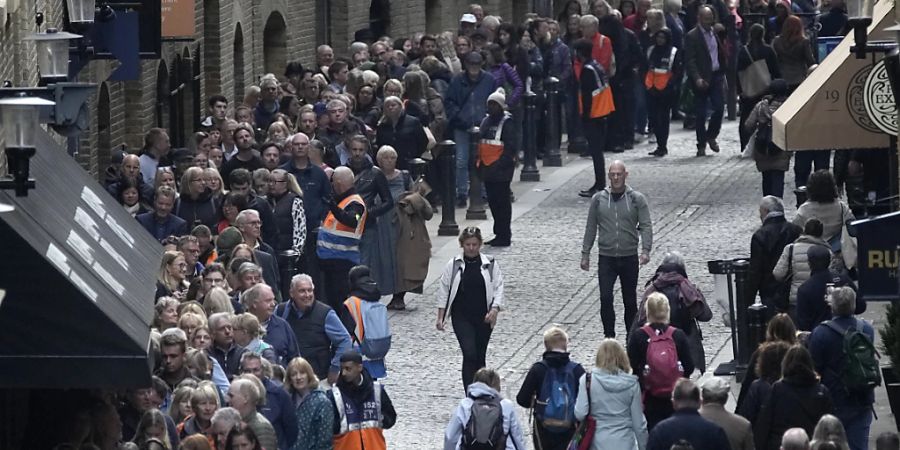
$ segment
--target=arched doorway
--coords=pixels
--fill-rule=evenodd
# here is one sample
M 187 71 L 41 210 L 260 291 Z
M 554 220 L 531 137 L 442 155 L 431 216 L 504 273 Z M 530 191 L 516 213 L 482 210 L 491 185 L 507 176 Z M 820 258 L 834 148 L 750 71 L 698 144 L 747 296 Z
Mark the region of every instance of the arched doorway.
M 277 76 L 281 76 L 284 72 L 285 67 L 287 63 L 287 47 L 286 24 L 282 15 L 278 12 L 272 12 L 265 24 L 263 37 L 264 69 L 266 73 L 273 73 Z
M 176 55 L 173 61 L 171 71 L 169 77 L 169 122 L 167 127 L 172 147 L 183 147 L 185 143 L 185 99 L 185 85 L 184 81 L 185 77 L 185 63 L 180 55 Z
M 192 91 L 192 101 L 193 105 L 191 118 L 192 122 L 192 128 L 194 131 L 198 130 L 204 114 L 201 92 L 202 67 L 201 60 L 201 53 L 199 48 L 192 61 L 193 76 Z
M 234 94 L 233 103 L 237 105 L 241 104 L 243 100 L 244 90 L 244 42 L 241 25 L 239 22 L 236 26 L 235 33 L 233 51 L 234 77 Z
M 330 45 L 332 41 L 331 30 L 331 2 L 328 0 L 315 0 L 314 13 L 314 25 L 316 42 L 316 46 L 323 45 Z
M 169 126 L 169 72 L 166 64 L 164 60 L 160 59 L 157 72 L 156 87 L 155 127 L 165 128 Z
M 96 121 L 97 127 L 97 159 L 98 163 L 97 172 L 102 179 L 111 163 L 111 149 L 112 145 L 111 132 L 111 123 L 110 100 L 108 85 L 105 81 L 100 86 L 97 104 L 97 117 Z
M 426 31 L 431 34 L 435 34 L 442 31 L 441 20 L 441 6 L 439 0 L 425 0 L 425 9 Z
M 206 90 L 207 96 L 209 96 L 222 93 L 221 78 L 221 44 L 220 9 L 219 0 L 204 0 L 204 26 L 202 48 L 203 46 L 203 60 L 204 62 L 203 71 L 195 70 L 196 74 L 205 73 Z M 199 89 L 197 91 L 199 95 Z

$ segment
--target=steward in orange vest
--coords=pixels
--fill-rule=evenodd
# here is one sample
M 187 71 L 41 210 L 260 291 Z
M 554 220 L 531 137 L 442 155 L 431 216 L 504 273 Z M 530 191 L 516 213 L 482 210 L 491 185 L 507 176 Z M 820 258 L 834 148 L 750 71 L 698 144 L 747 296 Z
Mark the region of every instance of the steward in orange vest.
M 657 140 L 657 148 L 648 154 L 652 156 L 665 156 L 667 152 L 667 143 L 671 118 L 671 111 L 677 101 L 677 87 L 682 75 L 682 53 L 672 45 L 671 33 L 668 29 L 664 28 L 653 34 L 653 45 L 647 51 L 648 70 L 643 81 L 647 91 L 648 113 L 649 122 Z
M 580 39 L 573 43 L 574 56 L 581 66 L 581 70 L 574 70 L 577 82 L 579 115 L 581 119 L 585 137 L 588 142 L 588 151 L 592 156 L 595 179 L 594 184 L 588 189 L 578 192 L 581 197 L 589 198 L 605 186 L 606 171 L 603 151 L 606 146 L 608 134 L 608 117 L 615 109 L 611 87 L 608 82 L 607 74 L 601 66 L 592 58 L 592 43 L 585 39 Z
M 383 386 L 372 378 L 363 368 L 362 356 L 354 351 L 347 351 L 341 357 L 341 373 L 339 379 L 327 394 L 334 407 L 334 450 L 386 450 L 387 446 L 382 430 L 391 428 L 396 421 L 396 412 Z
M 487 100 L 487 116 L 481 121 L 477 165 L 481 172 L 489 205 L 494 221 L 493 230 L 495 237 L 485 242 L 486 245 L 501 247 L 509 246 L 511 242 L 511 218 L 512 212 L 510 184 L 512 180 L 515 167 L 515 157 L 518 147 L 516 125 L 507 109 L 505 90 L 499 87 Z

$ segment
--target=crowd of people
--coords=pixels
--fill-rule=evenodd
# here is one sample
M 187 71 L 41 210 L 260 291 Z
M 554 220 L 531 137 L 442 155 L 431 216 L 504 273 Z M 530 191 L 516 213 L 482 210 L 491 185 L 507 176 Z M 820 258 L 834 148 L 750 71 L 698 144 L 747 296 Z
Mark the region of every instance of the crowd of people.
M 151 349 L 155 363 L 152 385 L 88 401 L 84 421 L 71 428 L 71 445 L 91 444 L 102 449 L 385 449 L 384 433 L 399 417 L 383 384 L 391 336 L 386 310 L 404 310 L 406 292 L 422 293 L 432 250 L 425 223 L 432 218 L 441 195 L 453 195 L 457 208 L 468 204 L 470 171 L 477 170 L 494 219 L 493 238 L 485 240 L 477 227 L 465 228 L 459 236 L 461 252 L 444 266 L 437 295 L 437 330 L 451 322 L 463 356 L 461 375 L 465 395 L 446 428 L 444 449 L 525 449 L 524 432 L 514 405 L 533 409 L 535 449 L 566 449 L 574 439 L 593 449 L 866 449 L 871 419 L 872 385 L 850 385 L 841 368 L 850 355 L 835 351 L 852 331 L 872 342 L 872 326 L 853 317 L 866 308 L 852 286 L 846 223 L 854 213 L 838 199 L 837 185 L 827 168 L 827 150 L 796 155 L 797 184 L 808 185 L 809 199 L 789 223 L 780 198 L 791 153 L 752 149 L 763 176 L 762 228 L 753 236 L 750 285 L 771 311 L 768 340 L 756 352 L 735 414 L 724 410 L 731 388 L 726 380 L 713 377 L 698 386 L 690 377 L 706 370 L 700 324 L 713 316 L 701 291 L 689 280 L 683 256 L 667 253 L 638 300 L 638 268 L 650 261 L 653 233 L 647 197 L 626 184 L 628 173 L 622 160 L 606 164 L 604 153 L 626 151 L 648 136 L 657 157 L 666 156 L 670 122 L 680 117 L 697 133 L 697 157 L 720 150 L 717 139 L 724 111 L 727 66 L 738 64 L 743 143 L 763 144 L 765 122 L 814 65 L 803 20 L 791 12 L 808 12 L 807 0 L 755 2 L 746 6 L 766 18 L 761 25 L 743 23 L 733 3 L 667 0 L 660 11 L 649 0 L 593 1 L 584 12 L 580 1 L 569 0 L 557 20 L 529 13 L 521 25 L 490 15 L 478 4 L 460 17 L 459 30 L 352 43 L 343 59 L 328 45 L 317 47 L 314 67 L 291 61 L 283 74 L 266 74 L 238 100 L 215 94 L 207 99 L 208 113 L 186 148 L 171 149 L 167 129 L 149 129 L 140 154 L 121 154 L 105 183 L 108 191 L 161 245 Z M 511 246 L 511 180 L 523 147 L 525 92 L 542 93 L 551 76 L 561 81 L 561 114 L 550 114 L 538 96 L 540 114 L 560 118 L 571 145 L 586 141 L 583 156 L 593 157 L 595 183 L 579 195 L 591 198 L 580 267 L 589 271 L 591 250 L 597 243 L 603 339 L 591 370 L 569 359 L 567 332 L 555 326 L 544 333 L 545 354 L 529 371 L 514 402 L 502 398 L 499 373 L 487 367 L 488 344 L 505 301 L 501 265 L 482 248 Z M 456 191 L 439 193 L 430 188 L 442 182 L 433 159 L 443 139 L 456 141 Z M 841 0 L 834 0 L 818 22 L 838 35 L 847 21 Z M 623 291 L 625 346 L 616 340 L 615 280 Z M 770 79 L 763 88 L 745 80 L 756 61 L 764 61 Z M 879 450 L 900 448 L 895 435 L 879 438 Z M 733 46 L 742 27 L 748 29 L 746 46 Z M 469 155 L 473 132 L 478 150 Z

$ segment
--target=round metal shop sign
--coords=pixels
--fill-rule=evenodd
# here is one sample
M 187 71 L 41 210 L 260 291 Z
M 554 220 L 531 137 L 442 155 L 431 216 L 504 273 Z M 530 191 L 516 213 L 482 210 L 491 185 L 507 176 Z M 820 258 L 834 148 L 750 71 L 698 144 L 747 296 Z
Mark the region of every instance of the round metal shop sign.
M 898 113 L 886 65 L 883 60 L 875 64 L 866 79 L 863 92 L 864 107 L 868 116 L 877 127 L 886 134 L 896 135 L 898 131 Z

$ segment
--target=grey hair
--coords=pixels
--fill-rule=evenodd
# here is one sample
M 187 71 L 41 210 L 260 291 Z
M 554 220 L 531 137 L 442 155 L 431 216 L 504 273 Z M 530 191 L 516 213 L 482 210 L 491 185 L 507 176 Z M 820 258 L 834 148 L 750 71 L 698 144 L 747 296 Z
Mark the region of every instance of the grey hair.
M 679 252 L 675 251 L 671 251 L 666 253 L 663 259 L 662 264 L 673 264 L 682 269 L 686 269 L 684 258 Z
M 292 277 L 290 285 L 292 289 L 301 282 L 306 282 L 310 284 L 310 285 L 314 287 L 314 282 L 311 276 L 305 273 L 301 273 L 296 275 Z
M 804 450 L 809 448 L 809 438 L 806 432 L 803 428 L 795 428 L 790 429 L 785 432 L 782 438 L 781 445 L 781 450 Z
M 711 386 L 704 384 L 701 388 L 701 395 L 703 403 L 711 403 L 723 405 L 727 403 L 729 395 L 729 389 L 722 390 L 717 386 Z M 723 386 L 727 387 L 727 384 Z
M 837 316 L 848 316 L 853 315 L 856 305 L 856 292 L 850 287 L 845 286 L 843 287 L 837 287 L 833 289 L 830 295 L 832 312 Z
M 257 385 L 249 379 L 241 377 L 243 378 L 235 378 L 231 385 L 249 400 L 247 401 L 256 407 L 258 405 L 262 396 Z
M 784 212 L 784 205 L 782 199 L 772 195 L 769 195 L 762 198 L 760 202 L 760 208 L 766 211 L 771 212 Z
M 259 218 L 259 212 L 251 208 L 248 208 L 238 213 L 236 217 L 235 222 L 239 225 L 243 225 L 248 216 L 252 216 L 255 218 Z
M 248 308 L 256 303 L 256 302 L 261 296 L 264 289 L 270 287 L 264 283 L 260 283 L 251 287 L 243 292 L 241 296 L 241 300 L 246 309 Z M 241 269 L 242 269 L 249 264 L 252 264 L 258 268 L 260 267 L 252 263 L 246 263 L 241 265 Z M 239 276 L 243 273 L 247 273 L 244 271 L 239 269 Z
M 242 422 L 242 418 L 239 412 L 234 407 L 225 407 L 216 410 L 211 419 L 212 424 L 225 424 L 227 429 L 231 429 L 238 425 Z
M 223 321 L 226 321 L 230 323 L 232 318 L 233 314 L 226 312 L 216 313 L 211 315 L 208 319 L 208 324 L 211 331 L 215 331 L 218 327 L 219 323 Z
M 591 14 L 587 14 L 580 17 L 580 25 L 587 26 L 595 26 L 593 27 L 599 26 L 599 19 L 595 16 Z
M 354 54 L 363 50 L 367 50 L 370 48 L 369 47 L 366 43 L 357 41 L 350 44 L 348 49 L 350 53 L 350 54 Z
M 240 361 L 240 366 L 242 369 L 246 361 L 253 359 L 259 360 L 262 365 L 263 358 L 259 353 L 251 351 L 247 351 L 242 354 Z
M 260 266 L 254 263 L 250 262 L 246 262 L 241 264 L 238 270 L 237 274 L 239 278 L 242 277 L 248 273 L 257 273 L 262 274 L 262 270 Z

